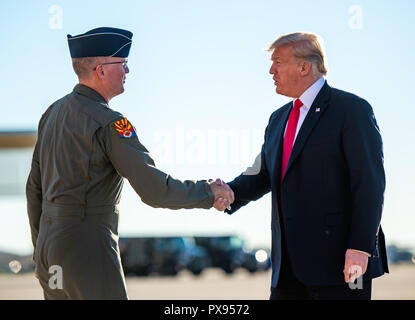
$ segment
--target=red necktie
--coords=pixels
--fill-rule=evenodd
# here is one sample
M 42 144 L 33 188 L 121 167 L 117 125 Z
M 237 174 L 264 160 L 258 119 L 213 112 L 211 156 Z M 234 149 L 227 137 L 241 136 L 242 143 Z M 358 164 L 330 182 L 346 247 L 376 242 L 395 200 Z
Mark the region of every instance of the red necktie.
M 300 99 L 296 99 L 292 110 L 289 117 L 286 131 L 283 142 L 283 150 L 281 170 L 281 182 L 282 182 L 288 163 L 292 149 L 299 117 L 300 113 L 300 108 L 303 104 Z

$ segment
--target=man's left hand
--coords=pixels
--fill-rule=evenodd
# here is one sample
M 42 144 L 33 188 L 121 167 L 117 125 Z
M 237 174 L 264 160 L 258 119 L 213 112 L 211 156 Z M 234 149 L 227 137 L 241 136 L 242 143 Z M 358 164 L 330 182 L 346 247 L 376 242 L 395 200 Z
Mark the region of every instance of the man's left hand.
M 368 261 L 368 257 L 365 253 L 356 251 L 351 249 L 347 249 L 345 257 L 345 264 L 343 272 L 344 272 L 345 280 L 346 283 L 353 282 L 365 273 L 367 269 Z

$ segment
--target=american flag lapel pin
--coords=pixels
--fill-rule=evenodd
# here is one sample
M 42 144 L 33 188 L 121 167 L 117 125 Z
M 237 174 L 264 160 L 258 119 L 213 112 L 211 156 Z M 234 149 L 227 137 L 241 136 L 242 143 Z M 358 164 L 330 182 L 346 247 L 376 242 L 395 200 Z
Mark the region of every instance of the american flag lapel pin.
M 315 112 L 320 112 L 320 108 L 316 108 Z

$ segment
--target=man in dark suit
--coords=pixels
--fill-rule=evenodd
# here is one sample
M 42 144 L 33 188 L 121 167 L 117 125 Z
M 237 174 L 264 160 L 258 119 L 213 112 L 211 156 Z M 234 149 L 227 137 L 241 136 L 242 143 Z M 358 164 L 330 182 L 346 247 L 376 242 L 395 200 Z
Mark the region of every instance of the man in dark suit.
M 250 202 L 258 199 L 268 192 L 272 191 L 272 278 L 270 299 L 371 299 L 371 280 L 388 271 L 384 237 L 380 224 L 385 186 L 385 175 L 383 165 L 382 139 L 371 106 L 363 99 L 352 94 L 330 87 L 324 78 L 327 72 L 323 47 L 319 37 L 309 33 L 294 33 L 279 37 L 269 48 L 272 53 L 272 65 L 270 70 L 278 93 L 295 99 L 275 111 L 271 116 L 266 130 L 262 149 L 253 166 L 229 183 L 235 195 L 235 202 L 225 211 L 231 214 Z M 219 198 L 214 205 L 218 209 L 223 209 L 225 205 Z

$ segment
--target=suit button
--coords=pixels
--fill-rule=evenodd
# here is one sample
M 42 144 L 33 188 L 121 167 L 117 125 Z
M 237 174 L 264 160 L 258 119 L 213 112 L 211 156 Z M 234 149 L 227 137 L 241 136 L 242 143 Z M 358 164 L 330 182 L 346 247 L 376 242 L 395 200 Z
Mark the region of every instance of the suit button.
M 325 230 L 325 234 L 328 235 L 330 234 L 330 231 L 329 230 Z

